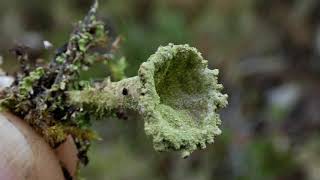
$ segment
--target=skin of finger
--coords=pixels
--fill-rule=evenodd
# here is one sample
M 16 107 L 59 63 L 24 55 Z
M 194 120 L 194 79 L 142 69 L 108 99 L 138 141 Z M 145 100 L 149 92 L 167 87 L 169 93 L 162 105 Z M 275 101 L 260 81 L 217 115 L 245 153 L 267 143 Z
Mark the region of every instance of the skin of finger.
M 78 153 L 77 148 L 71 135 L 70 135 L 66 138 L 68 139 L 57 148 L 55 150 L 57 156 L 61 163 L 68 171 L 71 176 L 73 177 L 77 176 L 76 175 L 79 163 L 79 160 L 77 155 Z
M 49 146 L 30 126 L 20 119 L 10 113 L 5 112 L 0 114 L 0 159 L 1 157 L 0 166 L 0 179 L 9 180 L 40 180 L 44 179 L 49 180 L 64 180 L 64 178 L 59 161 L 55 153 Z
M 27 179 L 30 175 L 30 170 L 34 159 L 28 158 L 32 156 L 32 151 L 28 143 L 21 132 L 11 123 L 7 119 L 7 118 L 0 114 L 0 154 L 1 158 L 0 165 L 0 179 L 6 180 L 10 180 Z

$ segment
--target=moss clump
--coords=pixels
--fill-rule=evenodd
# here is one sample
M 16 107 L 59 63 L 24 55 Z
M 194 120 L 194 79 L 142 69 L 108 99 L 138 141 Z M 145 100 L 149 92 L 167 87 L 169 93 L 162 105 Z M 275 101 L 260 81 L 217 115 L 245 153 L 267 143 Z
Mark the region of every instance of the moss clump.
M 42 67 L 38 67 L 38 68 L 31 72 L 30 75 L 22 79 L 19 84 L 19 89 L 21 97 L 19 98 L 26 99 L 27 99 L 27 97 L 30 93 L 30 95 L 34 94 L 33 89 L 33 84 L 41 78 L 45 73 L 43 68 Z
M 67 92 L 73 90 L 78 90 L 83 88 L 83 83 L 81 83 L 79 74 L 82 69 L 86 69 L 91 66 L 94 62 L 99 60 L 106 61 L 103 53 L 110 54 L 110 48 L 114 40 L 109 35 L 104 23 L 96 18 L 96 13 L 98 5 L 96 0 L 85 18 L 76 25 L 68 41 L 62 47 L 58 49 L 54 57 L 48 65 L 36 68 L 27 63 L 33 61 L 23 47 L 18 47 L 12 50 L 16 55 L 21 64 L 21 72 L 19 72 L 13 85 L 2 93 L 0 105 L 2 109 L 6 109 L 20 117 L 30 124 L 38 133 L 44 137 L 51 147 L 55 147 L 62 143 L 68 135 L 72 135 L 76 142 L 79 152 L 79 157 L 85 165 L 87 161 L 86 152 L 87 151 L 91 141 L 95 136 L 88 135 L 92 132 L 88 131 L 90 124 L 90 116 L 85 112 L 75 106 L 71 105 L 67 102 Z M 99 49 L 101 53 L 96 52 L 94 49 Z

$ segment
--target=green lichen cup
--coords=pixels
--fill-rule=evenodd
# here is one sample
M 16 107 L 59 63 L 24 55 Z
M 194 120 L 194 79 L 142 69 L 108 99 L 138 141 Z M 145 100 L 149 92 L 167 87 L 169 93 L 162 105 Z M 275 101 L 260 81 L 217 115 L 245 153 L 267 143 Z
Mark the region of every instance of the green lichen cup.
M 211 70 L 207 68 L 207 62 L 196 49 L 187 45 L 177 45 L 169 44 L 168 46 L 162 47 L 145 62 L 140 66 L 139 75 L 141 86 L 139 104 L 140 110 L 145 122 L 145 133 L 153 137 L 154 148 L 159 151 L 177 150 L 182 151 L 182 156 L 187 157 L 192 152 L 198 148 L 204 149 L 207 143 L 213 143 L 215 136 L 222 133 L 218 126 L 221 122 L 217 110 L 227 105 L 227 95 L 221 93 L 223 86 L 218 84 L 217 77 L 219 72 L 217 69 Z
M 92 112 L 100 115 L 108 115 L 118 109 L 129 109 L 137 111 L 141 116 L 145 123 L 144 125 L 146 134 L 152 137 L 155 149 L 158 151 L 181 151 L 183 157 L 188 157 L 193 150 L 206 148 L 206 144 L 212 144 L 215 136 L 221 134 L 219 127 L 221 121 L 217 111 L 227 105 L 227 95 L 221 93 L 223 86 L 218 83 L 217 77 L 219 72 L 217 69 L 211 70 L 207 68 L 207 62 L 196 49 L 187 45 L 176 45 L 170 44 L 163 47 L 159 47 L 156 53 L 150 56 L 148 60 L 141 65 L 137 76 L 125 79 L 118 82 L 113 82 L 107 81 L 102 89 L 91 88 L 81 91 L 75 91 L 69 93 L 71 103 L 80 106 L 85 110 L 93 110 Z

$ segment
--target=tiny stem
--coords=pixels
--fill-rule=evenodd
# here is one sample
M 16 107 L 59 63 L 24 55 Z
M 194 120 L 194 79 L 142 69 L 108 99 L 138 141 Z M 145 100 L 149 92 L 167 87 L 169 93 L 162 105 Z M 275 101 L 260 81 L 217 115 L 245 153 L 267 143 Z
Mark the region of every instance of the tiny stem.
M 69 91 L 69 102 L 72 104 L 83 107 L 85 110 L 89 110 L 99 112 L 112 112 L 118 109 L 133 110 L 137 110 L 138 108 L 139 89 L 140 85 L 139 76 L 129 78 L 116 82 L 108 82 L 103 88 L 99 89 L 95 88 L 91 88 L 79 91 Z

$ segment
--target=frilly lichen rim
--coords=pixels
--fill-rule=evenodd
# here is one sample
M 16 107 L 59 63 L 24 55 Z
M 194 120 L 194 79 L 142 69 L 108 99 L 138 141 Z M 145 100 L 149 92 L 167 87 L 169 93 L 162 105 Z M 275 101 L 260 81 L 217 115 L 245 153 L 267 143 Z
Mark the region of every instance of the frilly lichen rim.
M 154 144 L 154 148 L 159 151 L 166 151 L 173 150 L 182 151 L 182 156 L 187 157 L 192 152 L 198 148 L 204 149 L 207 143 L 213 143 L 214 139 L 214 136 L 221 134 L 221 130 L 217 127 L 221 122 L 219 115 L 215 111 L 226 106 L 228 96 L 221 93 L 223 86 L 217 83 L 217 76 L 219 72 L 217 69 L 209 70 L 207 62 L 201 55 L 196 48 L 191 47 L 188 45 L 178 45 L 170 44 L 159 48 L 156 53 L 152 55 L 149 59 L 140 66 L 139 75 L 141 83 L 140 98 L 139 102 L 141 114 L 143 114 L 145 121 L 145 128 L 146 134 L 152 136 Z M 187 61 L 191 61 L 196 72 L 193 72 L 197 76 L 204 76 L 200 78 L 205 82 L 202 82 L 205 86 L 198 87 L 200 91 L 205 91 L 207 96 L 203 96 L 199 101 L 208 102 L 206 115 L 201 119 L 196 119 L 190 115 L 190 109 L 184 110 L 161 103 L 161 96 L 156 88 L 156 74 L 163 73 L 164 77 L 169 72 L 159 72 L 162 67 L 166 71 L 167 71 L 177 58 L 180 61 L 179 56 L 186 58 L 192 58 L 189 60 L 185 60 L 177 63 L 191 63 Z M 184 69 L 187 74 L 194 69 Z M 168 77 L 171 78 L 184 78 L 183 75 L 179 77 Z M 200 89 L 202 88 L 207 88 L 207 90 Z M 165 91 L 170 91 L 170 89 L 166 89 Z M 187 103 L 193 104 L 192 101 Z M 170 83 L 169 81 L 164 84 Z M 199 120 L 201 122 L 195 122 Z

